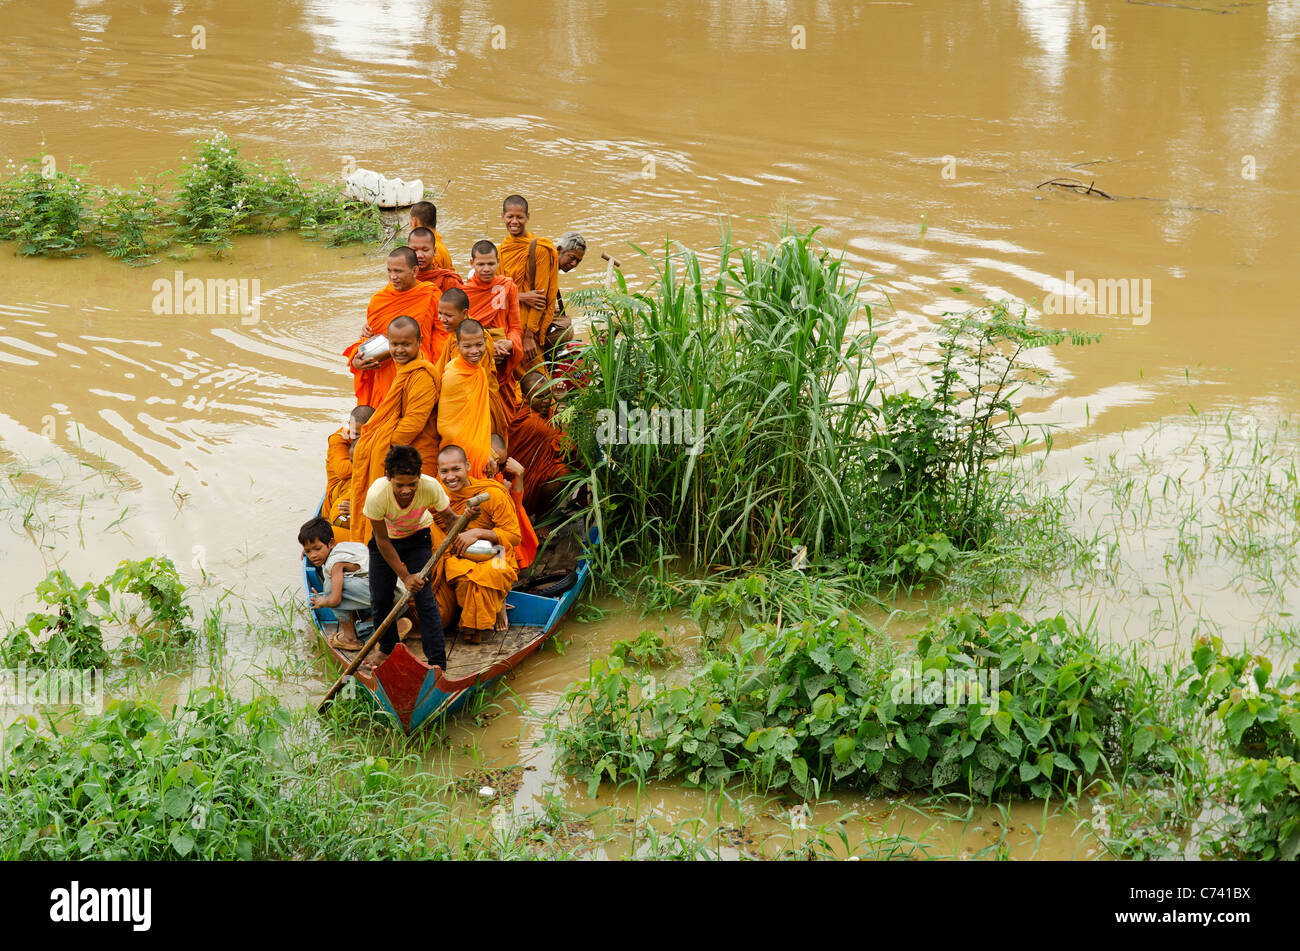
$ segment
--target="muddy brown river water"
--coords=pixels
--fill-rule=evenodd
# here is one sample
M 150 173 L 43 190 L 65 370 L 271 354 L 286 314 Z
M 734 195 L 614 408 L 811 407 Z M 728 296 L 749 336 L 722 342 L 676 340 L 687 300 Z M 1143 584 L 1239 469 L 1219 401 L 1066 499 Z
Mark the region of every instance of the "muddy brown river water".
M 499 199 L 516 190 L 531 199 L 534 229 L 552 237 L 575 228 L 589 239 L 588 261 L 563 280 L 566 291 L 601 282 L 600 250 L 619 257 L 633 286 L 648 273 L 633 249 L 673 239 L 703 250 L 717 244 L 722 216 L 742 243 L 769 237 L 781 218 L 816 224 L 868 283 L 881 364 L 896 386 L 910 385 L 937 317 L 979 296 L 1028 300 L 1044 324 L 1104 332 L 1102 345 L 1054 351 L 1050 387 L 1026 401 L 1026 419 L 1058 427 L 1045 478 L 1076 493 L 1075 527 L 1109 542 L 1098 573 L 1044 580 L 1028 602 L 1090 613 L 1114 636 L 1173 651 L 1191 632 L 1185 618 L 1244 639 L 1294 608 L 1296 580 L 1287 568 L 1263 572 L 1213 546 L 1213 537 L 1254 517 L 1280 549 L 1276 519 L 1222 502 L 1245 456 L 1233 448 L 1276 432 L 1299 408 L 1290 285 L 1300 244 L 1300 2 L 1155 3 L 1048 0 L 633 4 L 576 0 L 430 3 L 391 0 L 372 9 L 344 0 L 196 3 L 0 0 L 0 163 L 48 155 L 59 169 L 88 165 L 91 179 L 128 184 L 178 166 L 195 139 L 221 127 L 251 155 L 333 178 L 354 164 L 423 180 L 438 191 L 439 228 L 460 268 L 474 239 L 500 234 Z M 384 274 L 378 254 L 283 237 L 242 239 L 230 254 L 135 269 L 94 253 L 74 260 L 27 259 L 0 248 L 0 502 L 0 615 L 22 617 L 36 582 L 58 564 L 79 578 L 103 576 L 120 558 L 167 553 L 205 598 L 260 610 L 294 586 L 295 531 L 322 490 L 324 440 L 352 404 L 341 352 Z M 612 640 L 640 630 L 638 613 L 612 604 L 613 614 L 588 626 L 570 622 L 570 650 L 532 662 L 509 685 L 532 709 L 545 710 Z M 155 280 L 183 276 L 260 282 L 259 317 L 155 315 Z M 534 718 L 510 710 L 476 736 L 488 759 L 549 758 Z M 1140 295 L 1103 316 L 1062 313 L 1062 281 L 1135 281 Z M 1065 822 L 1024 854 L 1083 855 L 1089 851 Z M 698 797 L 672 789 L 655 791 L 652 812 L 670 819 L 702 809 Z M 1172 473 L 1185 495 L 1142 509 L 1133 497 Z M 1295 441 L 1285 428 L 1266 467 L 1285 475 Z M 1039 184 L 1061 177 L 1092 183 L 1115 200 Z M 232 646 L 252 668 L 276 660 L 264 647 Z M 317 669 L 286 693 L 323 691 L 326 673 Z M 1188 505 L 1206 528 L 1191 559 Z

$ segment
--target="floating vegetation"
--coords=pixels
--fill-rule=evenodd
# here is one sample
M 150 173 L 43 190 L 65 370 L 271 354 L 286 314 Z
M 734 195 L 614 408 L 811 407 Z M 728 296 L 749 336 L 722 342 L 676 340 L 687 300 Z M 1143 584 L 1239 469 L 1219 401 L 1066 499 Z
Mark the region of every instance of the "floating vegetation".
M 17 254 L 68 256 L 94 247 L 134 265 L 153 264 L 166 249 L 177 248 L 172 257 L 184 258 L 203 247 L 216 258 L 232 247 L 233 236 L 291 230 L 334 246 L 380 242 L 384 232 L 378 208 L 344 197 L 342 184 L 306 182 L 281 159 L 266 167 L 241 156 L 240 147 L 221 132 L 194 143 L 194 159 L 179 173 L 163 172 L 152 182 L 139 181 L 128 190 L 85 182 L 86 166 L 61 171 L 35 157 L 0 184 L 0 241 L 15 241 Z M 165 194 L 163 182 L 175 178 L 176 190 Z

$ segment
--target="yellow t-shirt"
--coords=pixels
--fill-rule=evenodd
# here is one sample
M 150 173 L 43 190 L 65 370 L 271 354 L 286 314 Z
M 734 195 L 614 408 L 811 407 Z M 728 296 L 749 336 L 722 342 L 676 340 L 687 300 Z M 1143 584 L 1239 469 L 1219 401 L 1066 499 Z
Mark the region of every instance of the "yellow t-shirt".
M 440 482 L 435 478 L 426 474 L 422 474 L 413 499 L 407 508 L 398 507 L 389 479 L 385 477 L 378 478 L 368 490 L 363 509 L 364 516 L 375 520 L 384 519 L 389 538 L 404 538 L 431 526 L 432 520 L 429 510 L 441 510 L 449 506 L 449 499 Z

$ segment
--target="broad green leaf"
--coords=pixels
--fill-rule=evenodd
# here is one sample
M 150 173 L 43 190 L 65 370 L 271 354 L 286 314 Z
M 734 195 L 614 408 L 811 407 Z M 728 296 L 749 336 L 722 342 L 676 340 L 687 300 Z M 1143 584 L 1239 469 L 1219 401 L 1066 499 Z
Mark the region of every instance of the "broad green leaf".
M 802 757 L 796 756 L 791 761 L 791 768 L 793 773 L 800 783 L 806 784 L 808 779 L 808 769 L 806 761 Z
M 185 833 L 177 831 L 170 836 L 170 843 L 180 857 L 185 858 L 194 850 L 195 843 L 192 837 Z
M 836 706 L 836 699 L 834 694 L 828 692 L 820 695 L 812 704 L 812 711 L 815 716 L 820 719 L 830 719 L 834 714 Z
M 1047 752 L 1039 753 L 1037 760 L 1038 768 L 1045 778 L 1050 780 L 1054 769 L 1054 759 L 1051 753 Z

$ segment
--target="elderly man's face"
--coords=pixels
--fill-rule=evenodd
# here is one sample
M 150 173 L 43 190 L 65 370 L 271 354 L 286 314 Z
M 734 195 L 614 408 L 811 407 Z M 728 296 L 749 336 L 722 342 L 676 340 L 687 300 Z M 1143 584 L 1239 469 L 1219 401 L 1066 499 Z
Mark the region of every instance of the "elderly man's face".
M 558 257 L 559 270 L 563 272 L 568 272 L 575 268 L 582 261 L 585 254 L 585 249 L 573 249 L 561 252 Z

